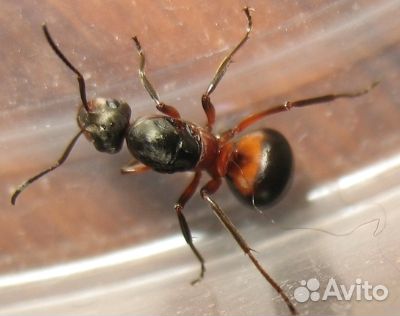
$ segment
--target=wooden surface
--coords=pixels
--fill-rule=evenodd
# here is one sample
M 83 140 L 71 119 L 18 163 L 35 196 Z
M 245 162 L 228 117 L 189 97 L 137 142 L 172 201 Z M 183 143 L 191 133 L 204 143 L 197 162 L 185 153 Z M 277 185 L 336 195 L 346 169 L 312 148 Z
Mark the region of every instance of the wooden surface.
M 98 154 L 85 140 L 80 140 L 65 166 L 34 184 L 23 193 L 14 207 L 9 204 L 10 194 L 18 184 L 56 160 L 77 129 L 75 119 L 79 96 L 75 77 L 56 57 L 47 45 L 40 27 L 45 20 L 50 31 L 62 50 L 83 73 L 87 81 L 88 97 L 100 96 L 126 99 L 132 107 L 134 118 L 155 112 L 154 106 L 137 79 L 138 61 L 130 37 L 137 34 L 148 57 L 148 72 L 163 101 L 177 106 L 185 118 L 202 124 L 206 121 L 200 105 L 200 98 L 221 59 L 244 33 L 246 21 L 241 9 L 246 3 L 254 8 L 254 31 L 248 44 L 238 53 L 225 78 L 212 97 L 217 109 L 219 129 L 228 127 L 245 115 L 279 102 L 330 93 L 362 89 L 378 79 L 382 83 L 368 95 L 352 100 L 342 100 L 328 106 L 314 107 L 274 116 L 257 125 L 278 128 L 289 140 L 295 153 L 296 171 L 293 183 L 287 197 L 277 209 L 293 209 L 306 204 L 305 194 L 315 186 L 398 154 L 400 149 L 399 125 L 400 117 L 399 86 L 400 58 L 400 38 L 399 1 L 249 1 L 137 1 L 3 1 L 1 10 L 0 93 L 2 97 L 0 117 L 0 206 L 0 273 L 10 273 L 72 260 L 159 238 L 180 231 L 172 206 L 188 179 L 186 175 L 160 175 L 153 173 L 132 177 L 119 175 L 119 168 L 130 160 L 128 151 L 112 156 Z M 212 235 L 223 231 L 197 196 L 187 207 L 188 218 L 194 228 Z M 222 205 L 231 208 L 234 220 L 244 225 L 249 220 L 258 221 L 252 212 L 240 205 L 226 188 L 217 196 Z

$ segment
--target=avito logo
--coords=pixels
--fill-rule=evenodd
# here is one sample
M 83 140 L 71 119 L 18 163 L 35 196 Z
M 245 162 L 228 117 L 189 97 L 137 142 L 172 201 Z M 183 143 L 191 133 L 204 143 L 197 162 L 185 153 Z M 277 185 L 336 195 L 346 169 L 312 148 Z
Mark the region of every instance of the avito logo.
M 321 289 L 320 283 L 316 278 L 312 278 L 307 281 L 303 279 L 300 283 L 301 286 L 297 287 L 294 292 L 294 298 L 299 302 L 307 302 L 308 300 L 315 301 L 325 301 L 329 298 L 335 298 L 340 301 L 344 300 L 347 301 L 354 299 L 358 301 L 365 300 L 370 301 L 374 300 L 381 301 L 385 300 L 389 294 L 387 287 L 383 285 L 372 286 L 368 281 L 363 281 L 357 277 L 355 283 L 348 287 L 342 284 L 338 284 L 334 278 L 330 278 L 325 288 L 326 289 Z

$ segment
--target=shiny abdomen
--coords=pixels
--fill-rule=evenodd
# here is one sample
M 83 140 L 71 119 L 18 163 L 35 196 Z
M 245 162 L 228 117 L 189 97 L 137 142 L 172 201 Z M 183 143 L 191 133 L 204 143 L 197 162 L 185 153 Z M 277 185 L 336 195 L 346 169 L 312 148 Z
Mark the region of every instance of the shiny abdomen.
M 232 190 L 239 198 L 247 203 L 259 206 L 266 206 L 271 204 L 277 200 L 283 193 L 291 177 L 293 161 L 292 152 L 289 144 L 283 135 L 276 131 L 271 129 L 261 129 L 242 136 L 234 142 L 234 150 L 228 166 L 227 181 Z

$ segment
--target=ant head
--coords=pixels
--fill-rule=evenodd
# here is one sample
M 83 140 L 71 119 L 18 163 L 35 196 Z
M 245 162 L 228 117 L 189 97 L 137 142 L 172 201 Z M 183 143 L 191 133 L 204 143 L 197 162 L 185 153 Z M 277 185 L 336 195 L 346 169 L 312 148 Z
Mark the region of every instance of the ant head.
M 129 126 L 129 122 L 131 114 L 131 110 L 128 104 L 123 101 L 112 99 L 97 98 L 87 102 L 88 110 L 82 105 L 79 110 L 77 118 L 78 123 L 81 129 L 89 140 L 93 143 L 96 149 L 101 152 L 106 152 L 111 154 L 119 152 L 122 147 L 126 131 Z
M 122 147 L 126 132 L 129 126 L 131 110 L 127 103 L 119 100 L 98 98 L 87 101 L 86 94 L 85 81 L 82 75 L 65 56 L 51 37 L 46 24 L 42 24 L 42 28 L 47 41 L 54 52 L 70 70 L 76 74 L 79 86 L 79 90 L 82 103 L 79 109 L 77 120 L 80 127 L 79 133 L 72 139 L 59 159 L 55 164 L 35 175 L 24 182 L 16 189 L 11 198 L 11 203 L 14 205 L 18 196 L 22 192 L 32 183 L 62 165 L 67 158 L 79 137 L 83 133 L 91 140 L 98 151 L 110 153 L 117 153 Z
M 100 152 L 115 153 L 121 149 L 126 131 L 128 129 L 131 112 L 129 105 L 122 101 L 111 99 L 98 98 L 87 101 L 86 94 L 85 81 L 82 75 L 72 64 L 61 51 L 52 38 L 45 23 L 42 28 L 48 43 L 55 53 L 69 69 L 73 71 L 77 76 L 82 104 L 79 110 L 77 119 L 81 130 Z

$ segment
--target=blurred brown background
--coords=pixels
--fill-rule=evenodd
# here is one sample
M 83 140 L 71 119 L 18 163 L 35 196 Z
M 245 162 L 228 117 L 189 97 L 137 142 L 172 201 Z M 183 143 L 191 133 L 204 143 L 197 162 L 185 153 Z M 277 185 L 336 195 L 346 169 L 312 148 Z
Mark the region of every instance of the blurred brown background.
M 147 56 L 147 70 L 163 101 L 176 106 L 184 117 L 202 124 L 206 121 L 199 100 L 220 61 L 244 34 L 246 21 L 241 9 L 245 4 L 253 7 L 254 30 L 249 41 L 237 55 L 226 76 L 212 97 L 217 109 L 219 130 L 228 127 L 247 114 L 275 103 L 329 93 L 359 90 L 380 79 L 381 84 L 369 94 L 357 99 L 337 101 L 332 105 L 296 110 L 269 118 L 258 125 L 277 128 L 289 139 L 295 153 L 296 173 L 287 197 L 270 211 L 278 218 L 295 218 L 295 226 L 307 223 L 313 215 L 296 211 L 308 207 L 307 192 L 317 186 L 399 154 L 400 146 L 399 128 L 400 110 L 399 96 L 400 38 L 399 1 L 221 1 L 1 1 L 0 93 L 2 97 L 0 116 L 0 190 L 0 273 L 6 274 L 78 259 L 154 240 L 180 232 L 172 206 L 189 179 L 187 175 L 160 175 L 152 173 L 132 177 L 119 175 L 119 168 L 131 159 L 126 149 L 114 156 L 100 155 L 83 139 L 79 141 L 65 165 L 28 188 L 19 198 L 15 207 L 10 207 L 9 198 L 16 186 L 57 159 L 77 129 L 75 119 L 77 106 L 80 102 L 76 78 L 51 51 L 41 31 L 44 20 L 61 49 L 86 78 L 88 97 L 102 96 L 125 99 L 132 106 L 134 118 L 155 112 L 155 107 L 137 79 L 138 59 L 130 38 L 135 34 L 139 37 Z M 211 240 L 224 232 L 197 196 L 188 206 L 186 212 L 193 229 L 203 232 Z M 254 225 L 268 227 L 270 220 L 244 207 L 224 188 L 217 196 L 239 226 Z M 335 196 L 341 206 L 396 186 L 399 182 L 382 181 L 380 187 L 343 197 L 345 193 Z M 182 259 L 191 262 L 192 254 L 184 249 Z M 326 204 L 323 211 L 333 212 L 338 205 Z M 258 237 L 266 240 L 269 235 L 261 233 Z M 218 252 L 209 247 L 210 256 Z M 272 229 L 273 236 L 282 232 Z

